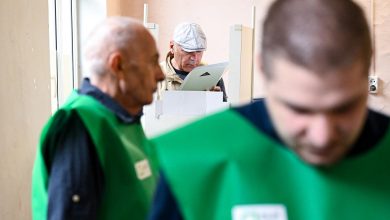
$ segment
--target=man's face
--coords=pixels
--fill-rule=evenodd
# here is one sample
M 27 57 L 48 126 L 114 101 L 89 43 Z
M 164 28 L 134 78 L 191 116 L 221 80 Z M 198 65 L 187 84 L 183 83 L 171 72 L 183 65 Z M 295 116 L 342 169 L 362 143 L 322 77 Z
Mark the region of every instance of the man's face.
M 275 58 L 273 64 L 273 70 L 271 78 L 266 80 L 267 96 L 267 107 L 277 131 L 282 140 L 302 159 L 306 162 L 313 165 L 329 165 L 334 163 L 341 159 L 345 155 L 360 133 L 366 119 L 367 85 L 367 78 L 362 64 L 358 62 L 345 68 L 327 72 L 322 75 L 314 73 L 282 58 Z
M 171 51 L 174 55 L 174 57 L 172 63 L 175 68 L 182 71 L 191 72 L 195 67 L 199 66 L 203 55 L 203 51 L 187 52 L 182 49 L 178 44 L 171 42 L 170 47 L 171 45 Z
M 127 106 L 138 107 L 142 108 L 144 105 L 149 104 L 153 101 L 153 94 L 157 88 L 157 82 L 164 80 L 164 75 L 159 65 L 158 59 L 159 55 L 154 41 L 152 37 L 146 34 L 143 41 L 139 43 L 138 48 L 143 48 L 138 52 L 137 52 L 133 59 L 124 68 L 125 73 L 124 78 L 120 83 L 120 89 L 126 100 L 127 98 Z

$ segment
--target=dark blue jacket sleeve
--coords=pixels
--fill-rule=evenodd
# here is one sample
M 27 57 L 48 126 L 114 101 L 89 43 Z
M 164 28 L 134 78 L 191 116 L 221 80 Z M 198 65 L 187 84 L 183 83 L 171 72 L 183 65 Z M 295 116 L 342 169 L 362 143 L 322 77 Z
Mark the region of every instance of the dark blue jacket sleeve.
M 228 97 L 226 91 L 223 79 L 222 78 L 218 81 L 217 86 L 218 86 L 220 87 L 222 92 L 223 92 L 223 102 L 227 102 Z
M 103 185 L 103 173 L 97 155 L 95 148 L 87 131 L 81 120 L 77 114 L 73 114 L 69 120 L 62 125 L 52 145 L 52 152 L 47 155 L 51 155 L 49 159 L 50 164 L 47 164 L 49 169 L 48 198 L 48 219 L 96 219 L 98 207 L 101 200 Z
M 162 220 L 160 219 L 169 220 L 182 220 L 183 218 L 180 211 L 175 199 L 168 185 L 162 172 L 160 172 L 160 179 L 157 188 L 154 200 L 149 218 L 149 220 Z

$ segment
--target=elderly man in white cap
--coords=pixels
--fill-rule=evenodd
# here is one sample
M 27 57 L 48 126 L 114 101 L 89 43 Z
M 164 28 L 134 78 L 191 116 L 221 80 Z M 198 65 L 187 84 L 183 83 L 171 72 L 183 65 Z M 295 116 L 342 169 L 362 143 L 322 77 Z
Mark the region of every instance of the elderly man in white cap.
M 170 48 L 165 61 L 160 64 L 166 78 L 159 84 L 159 95 L 161 96 L 162 91 L 169 90 L 178 90 L 187 75 L 197 66 L 202 65 L 201 60 L 204 52 L 207 48 L 207 41 L 204 33 L 199 24 L 187 22 L 183 22 L 176 26 L 173 36 L 173 40 L 171 40 L 169 46 Z M 223 91 L 223 101 L 227 102 L 227 97 L 223 80 L 222 78 L 210 91 Z

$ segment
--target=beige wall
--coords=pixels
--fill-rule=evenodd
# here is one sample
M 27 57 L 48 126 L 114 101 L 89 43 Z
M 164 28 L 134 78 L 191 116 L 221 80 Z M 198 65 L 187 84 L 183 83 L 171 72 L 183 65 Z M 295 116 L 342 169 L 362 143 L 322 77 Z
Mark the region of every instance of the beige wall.
M 374 108 L 380 111 L 387 112 L 385 113 L 390 114 L 390 0 L 375 0 L 375 11 L 374 15 L 375 19 L 375 29 L 376 59 L 375 65 L 376 73 L 379 77 L 380 81 L 379 88 L 380 92 L 376 95 L 370 95 L 370 105 Z M 368 5 L 370 1 L 366 0 L 364 2 Z
M 200 24 L 208 38 L 208 49 L 203 58 L 209 63 L 228 60 L 229 38 L 229 27 L 235 24 L 242 24 L 248 26 L 251 24 L 251 9 L 253 2 L 257 7 L 257 13 L 262 17 L 263 12 L 271 0 L 260 0 L 256 1 L 244 0 L 215 0 L 211 1 L 201 0 L 166 0 L 162 1 L 142 0 L 107 0 L 108 15 L 125 15 L 134 17 L 143 20 L 143 4 L 146 3 L 149 5 L 149 17 L 148 22 L 159 24 L 160 28 L 159 39 L 159 47 L 162 57 L 168 50 L 169 41 L 173 32 L 174 28 L 178 23 L 186 21 L 192 21 Z M 121 4 L 121 7 L 113 6 L 116 4 Z
M 208 38 L 208 49 L 204 56 L 204 60 L 210 63 L 228 60 L 229 46 L 229 27 L 234 24 L 242 24 L 248 26 L 251 24 L 251 9 L 252 5 L 256 6 L 257 21 L 256 28 L 259 28 L 267 9 L 272 0 L 215 0 L 211 1 L 201 0 L 165 0 L 161 1 L 145 0 L 107 0 L 108 15 L 123 15 L 132 16 L 142 20 L 143 18 L 143 3 L 149 4 L 149 22 L 159 24 L 160 30 L 158 42 L 161 55 L 164 57 L 167 51 L 169 41 L 176 24 L 183 21 L 193 21 L 199 23 L 203 28 Z M 373 0 L 375 3 L 376 44 L 377 48 L 376 73 L 380 79 L 380 92 L 376 95 L 370 95 L 370 105 L 379 110 L 390 114 L 390 62 L 388 62 L 390 55 L 390 15 L 390 0 Z M 254 96 L 264 96 L 260 80 L 257 76 L 260 74 L 256 70 L 255 77 L 255 83 Z M 356 0 L 367 12 L 369 18 L 371 0 Z M 257 37 L 262 30 L 256 30 Z
M 31 179 L 31 172 L 40 128 L 50 113 L 49 63 L 48 40 L 48 24 L 47 1 L 15 0 L 0 0 L 0 7 L 0 88 L 0 153 L 1 157 L 0 164 L 0 219 L 5 220 L 31 219 L 30 197 Z

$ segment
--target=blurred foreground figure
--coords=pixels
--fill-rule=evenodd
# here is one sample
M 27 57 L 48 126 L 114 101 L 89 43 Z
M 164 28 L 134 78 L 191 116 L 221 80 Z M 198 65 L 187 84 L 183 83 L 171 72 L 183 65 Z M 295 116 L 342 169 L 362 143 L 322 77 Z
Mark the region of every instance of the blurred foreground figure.
M 369 29 L 362 10 L 352 0 L 276 0 L 269 9 L 264 23 L 260 54 L 258 60 L 267 93 L 264 100 L 213 115 L 154 140 L 158 154 L 162 174 L 150 219 L 264 219 L 321 220 L 390 219 L 389 205 L 390 201 L 390 142 L 389 117 L 367 109 L 367 81 L 372 51 Z
M 32 194 L 33 215 L 35 219 L 145 219 L 151 203 L 156 184 L 156 168 L 153 160 L 149 159 L 150 145 L 144 134 L 140 121 L 143 106 L 152 102 L 153 93 L 157 90 L 157 82 L 165 79 L 158 62 L 158 54 L 154 40 L 147 30 L 138 22 L 129 18 L 119 17 L 113 17 L 106 20 L 93 31 L 88 39 L 85 51 L 85 58 L 88 74 L 79 90 L 73 92 L 67 101 L 54 115 L 44 127 L 33 171 L 33 185 Z

